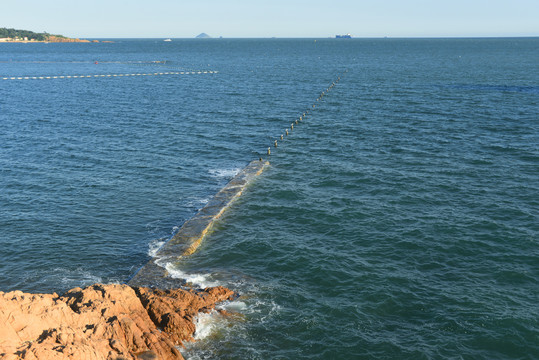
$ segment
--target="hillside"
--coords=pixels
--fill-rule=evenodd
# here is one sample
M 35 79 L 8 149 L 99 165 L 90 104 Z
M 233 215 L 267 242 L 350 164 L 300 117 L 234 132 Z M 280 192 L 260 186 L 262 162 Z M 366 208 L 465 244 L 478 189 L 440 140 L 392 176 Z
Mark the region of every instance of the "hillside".
M 32 31 L 26 30 L 19 30 L 11 28 L 0 28 L 0 42 L 89 42 L 89 40 L 84 40 L 69 38 L 62 35 L 53 35 L 46 32 L 41 33 L 37 33 Z

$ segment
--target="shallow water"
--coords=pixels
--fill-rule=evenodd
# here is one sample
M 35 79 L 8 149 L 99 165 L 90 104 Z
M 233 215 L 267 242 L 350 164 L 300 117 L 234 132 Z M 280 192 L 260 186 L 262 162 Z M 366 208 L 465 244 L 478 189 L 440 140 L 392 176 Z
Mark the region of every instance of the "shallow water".
M 196 254 L 168 267 L 176 276 L 200 285 L 227 285 L 244 295 L 226 306 L 237 310 L 243 318 L 224 322 L 216 316 L 201 321 L 199 339 L 184 352 L 188 358 L 377 358 L 410 358 L 539 358 L 538 262 L 539 86 L 539 39 L 472 39 L 216 40 L 118 40 L 113 44 L 0 44 L 0 257 L 0 290 L 59 291 L 96 282 L 124 282 L 241 168 L 265 151 L 340 73 L 349 69 L 340 82 L 271 154 L 271 165 L 227 212 Z M 218 74 L 146 76 L 118 78 L 6 80 L 2 77 L 134 73 L 214 69 Z

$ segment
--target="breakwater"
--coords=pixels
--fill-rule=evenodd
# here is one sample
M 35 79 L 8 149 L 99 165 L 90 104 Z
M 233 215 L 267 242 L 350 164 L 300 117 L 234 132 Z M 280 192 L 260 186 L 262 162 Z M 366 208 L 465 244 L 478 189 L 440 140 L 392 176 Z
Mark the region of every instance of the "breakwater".
M 136 273 L 127 283 L 131 286 L 149 286 L 163 288 L 172 288 L 178 286 L 178 279 L 171 278 L 166 268 L 167 264 L 175 262 L 185 256 L 192 255 L 199 247 L 203 239 L 211 230 L 213 225 L 230 206 L 243 192 L 248 185 L 269 166 L 269 162 L 261 157 L 251 162 L 243 169 L 222 189 L 192 218 L 185 222 L 176 234 L 158 250 L 155 256 Z M 317 98 L 315 102 L 298 117 L 278 138 L 273 140 L 273 146 L 277 149 L 279 141 L 284 141 L 286 137 L 291 135 L 295 125 L 299 125 L 325 96 L 330 91 L 337 85 L 341 78 L 339 75 Z M 271 157 L 271 145 L 266 151 L 267 159 Z
M 128 283 L 130 286 L 156 286 L 162 288 L 172 287 L 175 282 L 171 279 L 167 277 L 167 272 L 163 265 L 166 263 L 194 253 L 200 245 L 203 239 L 211 229 L 216 220 L 218 220 L 226 209 L 241 195 L 244 190 L 269 164 L 269 162 L 260 160 L 254 160 L 242 170 L 222 189 L 192 218 L 184 223 L 177 233 L 168 241 L 146 265 L 142 267 Z

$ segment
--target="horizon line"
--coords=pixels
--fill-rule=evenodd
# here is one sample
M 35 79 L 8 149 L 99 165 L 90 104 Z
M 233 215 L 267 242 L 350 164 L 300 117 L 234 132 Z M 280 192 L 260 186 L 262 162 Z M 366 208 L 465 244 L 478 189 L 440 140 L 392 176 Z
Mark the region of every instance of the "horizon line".
M 535 35 L 469 35 L 455 36 L 451 35 L 429 36 L 353 36 L 348 39 L 340 39 L 338 40 L 369 39 L 464 39 L 497 38 L 539 38 L 539 34 Z M 189 37 L 174 37 L 168 36 L 146 37 L 135 36 L 131 37 L 102 37 L 82 36 L 74 37 L 72 38 L 87 39 L 179 39 L 183 40 L 188 39 L 198 40 L 225 39 L 336 39 L 335 34 L 334 36 L 316 37 L 306 37 L 284 36 L 249 37 L 228 37 L 222 36 L 205 38 Z

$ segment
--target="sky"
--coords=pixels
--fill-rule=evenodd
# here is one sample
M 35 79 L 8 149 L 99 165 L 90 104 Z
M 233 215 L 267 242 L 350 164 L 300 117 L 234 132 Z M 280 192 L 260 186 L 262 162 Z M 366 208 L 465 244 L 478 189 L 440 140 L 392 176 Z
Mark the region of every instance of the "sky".
M 349 33 L 356 37 L 469 37 L 498 36 L 539 36 L 539 0 L 279 0 L 266 1 L 248 0 L 85 0 L 34 0 L 16 1 L 0 0 L 0 27 L 14 28 L 63 35 L 71 37 L 92 38 L 142 37 L 147 38 L 191 38 L 203 32 L 213 37 L 237 38 L 280 37 L 333 37 L 337 34 Z

